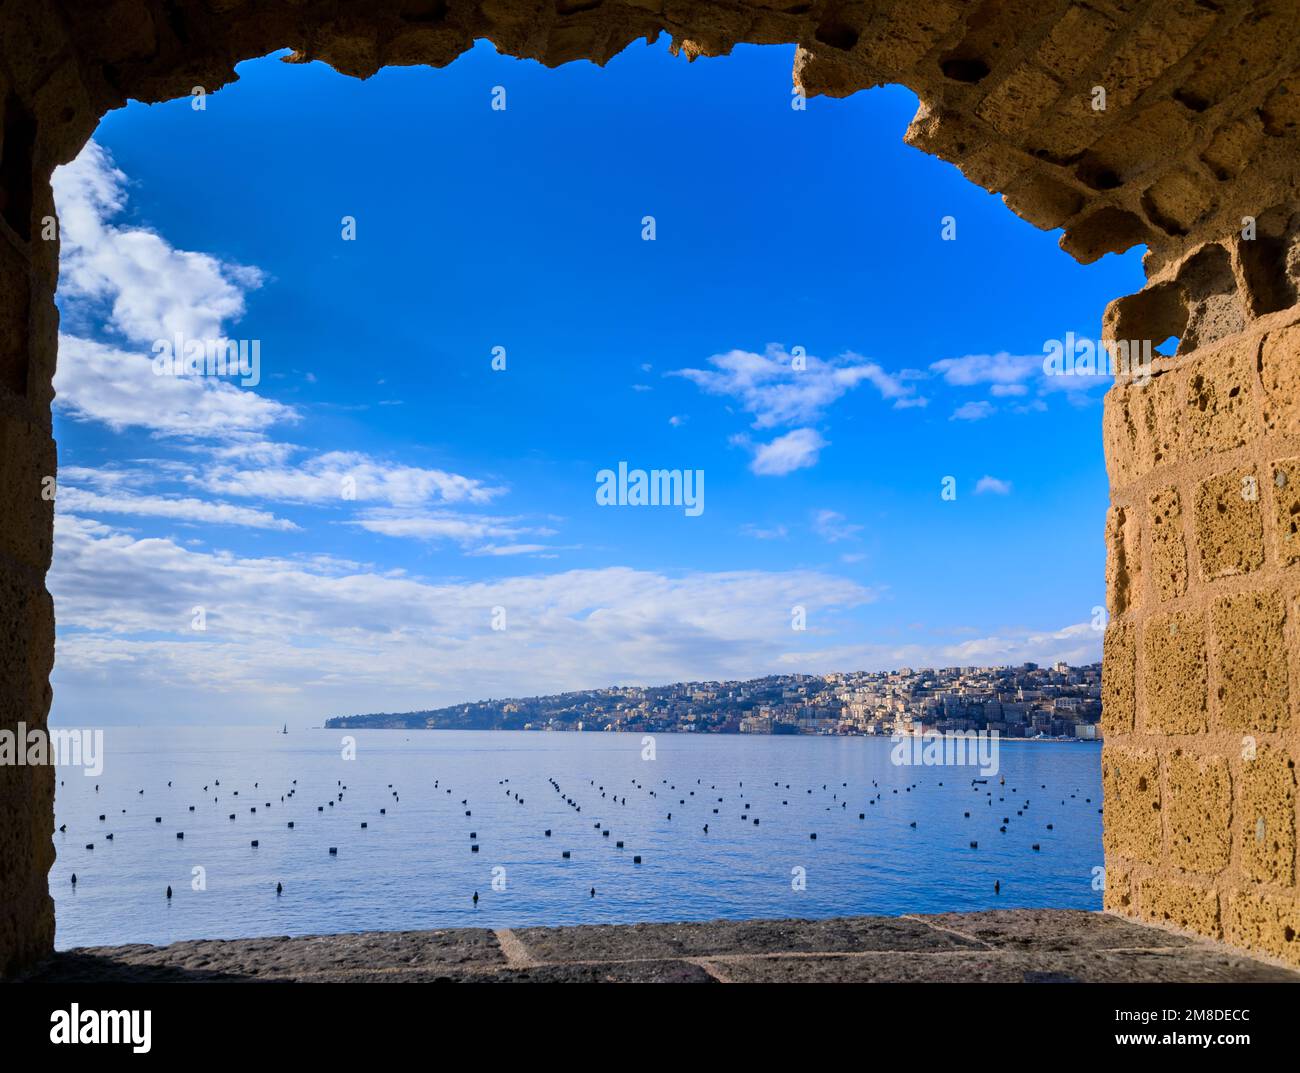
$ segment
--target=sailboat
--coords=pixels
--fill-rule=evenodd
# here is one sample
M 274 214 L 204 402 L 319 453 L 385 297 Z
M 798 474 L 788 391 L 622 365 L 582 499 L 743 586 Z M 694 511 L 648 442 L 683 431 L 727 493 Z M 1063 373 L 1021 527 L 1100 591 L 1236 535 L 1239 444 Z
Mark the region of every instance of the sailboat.
M 287 735 L 288 732 L 287 727 L 287 723 L 285 723 L 282 732 L 282 734 Z

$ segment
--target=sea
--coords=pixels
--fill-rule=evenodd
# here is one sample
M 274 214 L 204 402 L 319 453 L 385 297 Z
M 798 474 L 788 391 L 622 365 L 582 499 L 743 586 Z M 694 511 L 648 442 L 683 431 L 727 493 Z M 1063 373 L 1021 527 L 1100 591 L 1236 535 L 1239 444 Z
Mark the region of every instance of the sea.
M 1028 907 L 1100 909 L 1102 896 L 1100 749 L 1096 743 L 999 741 L 995 765 L 901 763 L 889 738 L 541 732 L 111 727 L 105 729 L 103 769 L 97 776 L 72 766 L 57 769 L 55 862 L 48 880 L 56 905 L 57 947 L 362 931 L 918 913 Z

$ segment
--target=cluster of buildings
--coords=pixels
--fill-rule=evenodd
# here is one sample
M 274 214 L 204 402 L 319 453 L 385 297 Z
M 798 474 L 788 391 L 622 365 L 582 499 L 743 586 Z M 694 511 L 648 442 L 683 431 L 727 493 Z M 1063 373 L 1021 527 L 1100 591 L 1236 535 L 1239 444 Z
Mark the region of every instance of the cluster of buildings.
M 622 686 L 522 699 L 488 700 L 429 711 L 342 717 L 329 720 L 326 726 L 517 730 L 795 734 L 910 734 L 922 732 L 997 731 L 1001 736 L 1020 738 L 1057 737 L 1099 739 L 1101 664 L 1073 668 L 1061 662 L 1049 668 L 1028 663 L 1014 667 L 921 669 L 901 668 L 895 671 L 780 675 L 745 681 L 681 683 L 656 687 Z
M 753 733 L 913 734 L 922 732 L 996 731 L 1005 738 L 1063 737 L 1097 740 L 1101 713 L 1101 664 L 1073 667 L 1061 662 L 1047 669 L 1028 662 L 1017 667 L 960 667 L 804 676 L 784 687 L 780 703 L 762 705 L 740 720 L 739 731 Z

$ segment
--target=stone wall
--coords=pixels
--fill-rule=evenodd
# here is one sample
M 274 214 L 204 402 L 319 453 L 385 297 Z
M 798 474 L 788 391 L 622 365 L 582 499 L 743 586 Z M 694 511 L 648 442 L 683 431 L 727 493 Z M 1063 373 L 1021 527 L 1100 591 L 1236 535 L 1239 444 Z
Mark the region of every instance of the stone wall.
M 1179 335 L 1186 347 L 1148 387 L 1119 386 L 1107 405 L 1107 453 L 1116 499 L 1108 523 L 1113 624 L 1105 645 L 1111 743 L 1105 753 L 1108 903 L 1118 911 L 1169 920 L 1295 960 L 1295 724 L 1290 715 L 1296 573 L 1288 540 L 1300 467 L 1295 410 L 1300 396 L 1288 209 L 1300 205 L 1300 9 L 1286 0 L 365 0 L 0 0 L 0 468 L 0 729 L 45 725 L 54 623 L 44 581 L 51 550 L 52 504 L 40 493 L 55 464 L 49 417 L 58 326 L 53 297 L 58 257 L 48 176 L 77 153 L 104 114 L 129 100 L 158 101 L 229 84 L 237 61 L 290 47 L 295 61 L 324 60 L 345 74 L 365 78 L 387 64 L 447 65 L 479 38 L 551 66 L 583 58 L 603 63 L 634 41 L 667 32 L 685 58 L 722 55 L 739 43 L 796 43 L 794 81 L 808 95 L 844 96 L 884 82 L 908 85 L 922 101 L 906 139 L 951 162 L 1037 227 L 1062 229 L 1062 248 L 1083 262 L 1145 242 L 1151 286 L 1111 307 L 1109 328 Z M 50 949 L 54 930 L 45 877 L 52 860 L 52 772 L 0 766 L 0 972 Z M 1267 240 L 1248 246 L 1232 240 L 1244 216 L 1259 216 Z M 1255 475 L 1257 500 L 1234 500 L 1237 481 Z M 1256 738 L 1255 760 L 1241 756 L 1244 735 Z
M 1112 302 L 1105 321 L 1114 338 L 1180 336 L 1178 355 L 1157 361 L 1150 382 L 1117 383 L 1105 401 L 1105 442 L 1112 497 L 1107 528 L 1111 624 L 1105 637 L 1105 749 L 1103 757 L 1108 909 L 1205 934 L 1300 965 L 1300 892 L 1297 888 L 1297 763 L 1300 738 L 1300 493 L 1300 306 L 1292 305 L 1300 249 L 1289 219 L 1275 213 L 1254 239 L 1205 244 L 1169 266 L 1139 294 Z

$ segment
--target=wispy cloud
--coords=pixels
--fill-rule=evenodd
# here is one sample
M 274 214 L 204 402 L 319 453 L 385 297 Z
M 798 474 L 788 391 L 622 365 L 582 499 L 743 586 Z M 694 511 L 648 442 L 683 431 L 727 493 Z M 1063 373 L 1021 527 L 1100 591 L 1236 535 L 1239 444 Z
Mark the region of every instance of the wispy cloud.
M 974 488 L 974 494 L 982 494 L 1009 495 L 1012 490 L 1012 483 L 986 474 L 978 480 Z
M 143 516 L 271 530 L 292 531 L 300 528 L 291 521 L 277 517 L 269 512 L 222 502 L 207 501 L 194 498 L 177 498 L 116 492 L 105 494 L 64 485 L 57 491 L 57 503 L 60 510 L 76 513 Z
M 829 543 L 835 543 L 855 537 L 862 530 L 860 525 L 848 523 L 843 514 L 830 509 L 822 509 L 815 513 L 813 519 L 813 527 L 818 536 Z
M 813 634 L 791 635 L 788 608 L 800 603 L 821 621 L 876 599 L 873 589 L 812 570 L 660 573 L 619 567 L 510 577 L 492 581 L 434 582 L 335 559 L 243 558 L 224 552 L 201 552 L 168 539 L 148 539 L 66 513 L 57 522 L 55 566 L 49 578 L 62 625 L 55 682 L 65 705 L 112 703 L 149 695 L 181 717 L 204 715 L 216 696 L 253 714 L 401 710 L 489 695 L 531 694 L 605 685 L 611 682 L 757 676 Z M 491 629 L 492 608 L 507 609 L 508 629 Z M 195 605 L 206 608 L 206 631 L 190 629 Z
M 816 464 L 820 453 L 829 443 L 814 428 L 800 428 L 778 437 L 766 444 L 753 444 L 747 436 L 739 435 L 732 437 L 732 444 L 744 447 L 754 453 L 749 469 L 759 476 L 781 476 Z
M 930 369 L 951 385 L 965 387 L 985 384 L 1008 385 L 1019 384 L 1041 374 L 1043 359 L 1041 355 L 1013 355 L 1005 352 L 994 354 L 977 354 L 939 360 L 932 363 Z
M 360 503 L 378 502 L 397 507 L 416 507 L 434 502 L 483 504 L 504 493 L 504 488 L 488 484 L 484 481 L 439 469 L 422 468 L 379 460 L 363 453 L 335 451 L 305 458 L 300 465 L 269 465 L 253 468 L 208 467 L 187 477 L 188 481 L 214 493 L 289 503 L 337 503 L 354 500 Z
M 949 420 L 976 421 L 986 419 L 996 412 L 996 408 L 986 400 L 967 402 L 956 408 Z
M 871 383 L 885 399 L 905 404 L 915 393 L 914 386 L 851 351 L 830 362 L 810 355 L 796 359 L 782 347 L 773 343 L 761 354 L 737 349 L 708 358 L 709 369 L 685 368 L 666 374 L 685 378 L 707 393 L 735 398 L 743 410 L 753 416 L 752 427 L 758 430 L 813 423 L 829 406 L 862 383 Z

